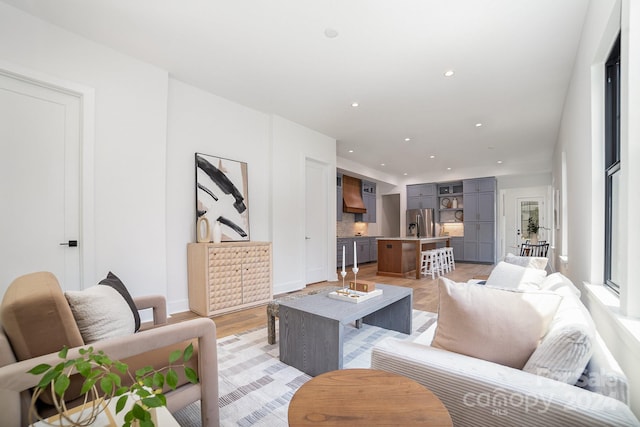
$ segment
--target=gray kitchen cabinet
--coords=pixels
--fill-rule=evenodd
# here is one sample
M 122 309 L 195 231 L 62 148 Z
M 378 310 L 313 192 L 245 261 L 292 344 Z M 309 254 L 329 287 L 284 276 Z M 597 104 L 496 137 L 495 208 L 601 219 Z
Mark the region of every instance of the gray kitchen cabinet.
M 375 183 L 363 180 L 362 183 L 362 196 L 364 205 L 366 209 L 366 213 L 360 214 L 356 214 L 356 220 L 369 223 L 375 223 L 377 219 L 376 210 L 376 185 Z
M 342 221 L 343 206 L 342 179 L 342 174 L 338 172 L 337 177 L 337 188 L 336 195 L 337 205 L 336 209 L 337 213 L 337 221 Z
M 453 249 L 454 254 L 454 258 L 456 261 L 459 260 L 464 260 L 464 237 L 451 237 L 450 240 L 450 245 Z
M 362 264 L 370 262 L 370 239 L 367 237 L 356 237 L 355 240 L 356 244 L 357 258 L 358 264 Z M 353 264 L 353 260 L 351 260 L 351 264 Z M 349 264 L 349 262 L 346 263 Z
M 463 181 L 464 201 L 464 242 L 463 257 L 464 261 L 495 263 L 495 212 L 496 182 L 495 178 L 481 178 Z
M 378 254 L 378 250 L 377 237 L 370 237 L 370 258 L 369 256 L 370 262 L 377 262 Z
M 343 246 L 344 248 L 346 265 L 348 266 L 353 264 L 353 238 L 337 238 L 337 265 L 338 269 L 342 269 L 343 250 Z
M 463 192 L 466 196 L 467 193 L 490 192 L 496 192 L 496 181 L 495 177 L 488 177 L 486 178 L 482 178 L 463 180 Z
M 434 183 L 427 183 L 423 184 L 417 184 L 407 185 L 407 209 L 420 209 L 431 208 L 436 209 L 438 208 L 437 185 Z

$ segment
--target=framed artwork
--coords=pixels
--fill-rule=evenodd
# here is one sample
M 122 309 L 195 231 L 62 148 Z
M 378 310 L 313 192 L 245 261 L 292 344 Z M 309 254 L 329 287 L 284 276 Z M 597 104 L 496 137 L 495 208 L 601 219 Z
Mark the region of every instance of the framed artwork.
M 206 218 L 212 228 L 216 221 L 220 222 L 222 234 L 221 241 L 250 241 L 249 228 L 248 180 L 247 163 L 227 159 L 195 152 L 196 192 L 196 221 L 202 217 Z

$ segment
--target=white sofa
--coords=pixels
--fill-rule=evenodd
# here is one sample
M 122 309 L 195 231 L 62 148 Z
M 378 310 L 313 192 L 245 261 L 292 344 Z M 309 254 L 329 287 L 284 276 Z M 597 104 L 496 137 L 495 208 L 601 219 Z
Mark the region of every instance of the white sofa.
M 595 330 L 589 345 L 588 364 L 576 385 L 549 378 L 504 365 L 431 346 L 437 323 L 413 340 L 386 339 L 373 348 L 371 364 L 372 368 L 397 373 L 413 379 L 426 387 L 438 396 L 447 408 L 456 427 L 471 426 L 639 426 L 640 424 L 628 406 L 629 397 L 627 379 Z M 547 289 L 559 293 L 568 299 L 578 291 L 567 278 L 556 273 L 546 280 L 555 283 Z M 556 321 L 561 309 L 557 310 L 552 322 Z M 467 286 L 480 286 L 475 283 Z

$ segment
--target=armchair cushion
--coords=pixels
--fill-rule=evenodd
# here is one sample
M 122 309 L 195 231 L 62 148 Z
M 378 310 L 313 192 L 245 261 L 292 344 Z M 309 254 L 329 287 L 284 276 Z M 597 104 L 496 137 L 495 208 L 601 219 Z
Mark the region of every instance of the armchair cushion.
M 438 324 L 432 346 L 519 369 L 523 367 L 546 333 L 562 297 L 552 292 L 507 290 L 472 284 L 459 284 L 440 277 L 439 290 Z
M 540 269 L 545 270 L 548 263 L 548 258 L 544 257 L 533 257 L 517 256 L 508 252 L 504 260 L 506 263 L 518 265 L 523 267 Z
M 66 291 L 65 295 L 84 341 L 87 344 L 108 338 L 133 334 L 135 330 L 135 323 L 128 304 L 118 291 L 109 286 L 94 286 L 81 291 Z
M 14 353 L 18 361 L 29 359 L 46 354 L 58 352 L 65 345 L 72 347 L 82 346 L 84 342 L 69 306 L 55 276 L 48 272 L 39 272 L 22 276 L 14 280 L 5 293 L 0 307 L 2 327 L 11 344 Z
M 110 271 L 105 279 L 101 280 L 98 285 L 104 285 L 109 286 L 113 288 L 120 293 L 127 303 L 133 315 L 134 320 L 135 324 L 135 333 L 139 330 L 141 325 L 141 321 L 137 306 L 134 301 L 123 282 L 114 274 Z

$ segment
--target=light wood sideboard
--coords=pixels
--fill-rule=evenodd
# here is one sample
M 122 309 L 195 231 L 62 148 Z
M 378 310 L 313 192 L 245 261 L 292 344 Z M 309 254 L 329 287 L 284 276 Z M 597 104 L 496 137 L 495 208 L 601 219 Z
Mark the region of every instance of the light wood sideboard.
M 272 282 L 272 246 L 270 242 L 227 242 L 218 244 L 210 243 L 188 243 L 188 289 L 190 310 L 202 316 L 210 316 L 238 310 L 266 303 L 273 299 Z

